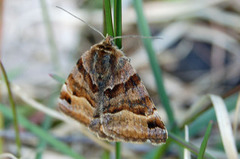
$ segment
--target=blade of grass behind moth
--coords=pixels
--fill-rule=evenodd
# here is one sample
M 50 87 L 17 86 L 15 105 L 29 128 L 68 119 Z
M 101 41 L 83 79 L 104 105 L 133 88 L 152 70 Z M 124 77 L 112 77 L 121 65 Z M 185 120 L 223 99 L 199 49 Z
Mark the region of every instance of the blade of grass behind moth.
M 110 0 L 103 0 L 103 11 L 104 15 L 103 13 L 104 18 L 103 16 L 104 20 L 104 35 L 106 36 L 107 34 L 111 36 L 114 36 L 112 21 L 111 6 Z
M 222 98 L 218 96 L 214 95 L 210 95 L 210 98 L 213 104 L 216 115 L 219 128 L 221 137 L 222 139 L 224 148 L 226 152 L 228 158 L 234 159 L 238 159 L 238 154 L 234 139 L 232 130 L 231 125 L 230 119 L 228 115 L 228 110 L 227 112 L 226 106 Z
M 114 0 L 114 24 L 115 36 L 121 36 L 122 34 L 122 1 L 120 0 Z M 118 47 L 119 48 L 123 47 L 122 46 L 122 40 L 123 39 L 119 38 L 115 40 L 115 43 Z
M 121 0 L 114 0 L 114 30 L 115 36 L 121 36 L 122 34 L 122 4 Z M 121 144 L 120 142 L 116 142 L 115 146 L 116 154 L 116 159 L 120 159 L 121 157 Z M 122 46 L 122 39 L 120 38 L 118 39 L 116 39 L 115 43 L 118 47 L 119 48 L 123 47 Z
M 154 50 L 152 46 L 151 39 L 147 38 L 143 38 L 145 39 L 142 39 L 143 43 L 148 54 L 149 59 L 154 75 L 157 86 L 158 92 L 159 95 L 164 107 L 167 114 L 169 123 L 171 128 L 178 128 L 175 126 L 175 118 L 173 114 L 173 112 L 170 105 L 169 99 L 166 93 L 163 83 L 163 81 L 160 67 L 159 67 L 158 63 Z M 138 28 L 141 34 L 141 35 L 149 37 L 150 35 L 149 27 L 148 26 L 144 15 L 142 9 L 142 1 L 140 0 L 135 0 L 133 1 L 136 14 L 137 14 Z
M 198 158 L 196 159 L 201 159 L 205 156 L 204 155 L 207 145 L 208 141 L 212 128 L 213 123 L 214 122 L 210 121 L 207 128 L 206 133 L 205 132 L 204 138 L 201 144 L 200 151 L 198 155 Z
M 10 83 L 9 83 L 7 75 L 1 60 L 0 61 L 0 65 L 4 78 L 5 82 L 8 92 L 9 101 L 11 105 L 13 118 L 14 120 L 15 137 L 17 148 L 17 157 L 20 158 L 21 156 L 21 144 L 19 131 L 18 120 L 18 116 L 17 111 L 14 100 L 12 94 L 11 88 L 10 87 Z
M 108 35 L 114 36 L 112 21 L 111 7 L 111 3 L 110 0 L 103 0 L 103 6 L 104 18 L 103 16 L 104 20 L 104 34 L 105 36 Z M 122 158 L 120 156 L 120 143 L 118 142 L 116 142 L 115 147 L 116 151 L 116 155 L 115 153 L 117 159 L 118 159 Z
M 84 158 L 70 148 L 64 143 L 56 139 L 50 134 L 37 126 L 28 121 L 25 117 L 20 114 L 18 115 L 19 121 L 19 122 L 23 127 L 27 129 L 38 137 L 42 140 L 43 140 L 50 144 L 54 148 L 59 151 L 65 154 L 70 156 L 75 159 L 84 159 Z M 10 109 L 6 106 L 0 103 L 0 110 L 4 115 L 6 117 L 10 119 L 13 119 L 13 115 L 11 114 Z

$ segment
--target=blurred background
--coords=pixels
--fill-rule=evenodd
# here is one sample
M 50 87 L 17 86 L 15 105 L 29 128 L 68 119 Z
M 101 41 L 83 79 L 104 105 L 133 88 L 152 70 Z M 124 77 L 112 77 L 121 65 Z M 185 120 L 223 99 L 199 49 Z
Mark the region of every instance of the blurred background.
M 86 158 L 101 158 L 105 152 L 104 147 L 82 134 L 79 127 L 69 125 L 45 114 L 31 105 L 40 104 L 57 111 L 57 99 L 62 84 L 51 76 L 57 75 L 65 80 L 82 54 L 89 49 L 92 45 L 101 41 L 102 37 L 79 20 L 56 7 L 59 6 L 71 12 L 102 32 L 103 28 L 103 20 L 102 1 L 86 0 L 72 0 L 68 1 L 56 0 L 47 1 L 41 0 L 36 1 L 22 0 L 0 0 L 0 38 L 1 46 L 0 57 L 12 85 L 12 90 L 18 110 L 26 119 L 44 129 L 44 123 L 47 124 L 46 129 L 53 136 L 68 144 L 74 150 Z M 154 49 L 163 73 L 165 86 L 177 123 L 181 125 L 188 110 L 203 96 L 207 94 L 215 94 L 226 98 L 239 92 L 240 75 L 240 0 L 168 0 L 164 1 L 156 0 L 143 0 L 143 10 L 150 28 L 152 36 L 160 37 L 160 39 L 152 39 Z M 123 51 L 131 60 L 131 64 L 138 72 L 156 105 L 162 119 L 168 125 L 167 117 L 157 93 L 155 82 L 146 51 L 141 42 L 141 38 L 123 38 Z M 36 153 L 45 159 L 56 158 L 71 158 L 48 145 L 44 150 L 39 148 L 39 138 L 31 131 L 24 126 L 20 126 L 22 146 L 22 158 L 36 158 Z M 0 138 L 0 151 L 16 154 L 16 149 L 14 132 L 12 121 L 2 113 L 0 117 L 1 125 Z M 136 14 L 131 0 L 122 0 L 122 7 L 123 35 L 138 35 Z M 146 158 L 156 148 L 149 144 L 138 144 L 123 143 L 122 148 L 124 158 Z M 211 132 L 217 134 L 209 139 L 210 152 L 217 158 L 226 158 L 220 138 L 217 123 Z M 201 123 L 199 130 L 192 131 L 191 140 L 196 146 L 200 146 L 208 122 Z M 9 106 L 7 90 L 1 78 L 1 104 Z M 168 150 L 168 154 L 164 154 L 164 158 L 180 158 L 173 150 Z M 235 139 L 239 151 L 240 145 L 239 128 L 236 127 Z M 228 113 L 230 122 L 234 122 L 235 108 Z M 213 150 L 220 147 L 218 152 Z M 236 121 L 240 120 L 239 116 Z

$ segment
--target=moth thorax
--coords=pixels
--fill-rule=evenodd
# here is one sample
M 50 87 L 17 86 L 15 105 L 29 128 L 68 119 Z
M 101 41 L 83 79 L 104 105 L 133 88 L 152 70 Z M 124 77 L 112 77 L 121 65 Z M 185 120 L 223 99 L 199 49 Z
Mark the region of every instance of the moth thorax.
M 101 52 L 101 54 L 98 54 L 98 59 L 96 63 L 95 68 L 97 75 L 97 79 L 100 80 L 110 80 L 108 79 L 111 72 L 110 72 L 112 65 L 112 63 L 111 65 L 113 59 L 112 55 L 106 52 Z

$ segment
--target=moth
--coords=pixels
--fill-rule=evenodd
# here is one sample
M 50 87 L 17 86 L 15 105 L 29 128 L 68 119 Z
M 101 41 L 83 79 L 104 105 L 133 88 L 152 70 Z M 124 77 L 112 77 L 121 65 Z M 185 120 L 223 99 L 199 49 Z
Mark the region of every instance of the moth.
M 141 143 L 148 140 L 155 145 L 165 143 L 168 136 L 166 128 L 157 111 L 155 106 L 139 76 L 131 65 L 129 60 L 119 48 L 113 43 L 113 39 L 108 35 L 104 40 L 99 43 L 94 45 L 82 55 L 75 66 L 62 87 L 58 105 L 60 110 L 64 113 L 87 127 L 100 138 L 110 141 L 120 141 L 137 143 Z

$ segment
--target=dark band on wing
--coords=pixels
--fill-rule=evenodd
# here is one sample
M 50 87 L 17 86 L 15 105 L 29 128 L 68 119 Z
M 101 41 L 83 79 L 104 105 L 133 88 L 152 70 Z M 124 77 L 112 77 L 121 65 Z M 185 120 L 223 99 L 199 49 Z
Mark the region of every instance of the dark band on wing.
M 148 123 L 148 128 L 153 129 L 157 127 L 161 127 L 159 128 L 165 129 L 165 125 L 164 124 L 159 117 L 153 117 L 149 119 L 148 118 L 147 125 Z
M 96 107 L 96 103 L 93 97 L 90 96 L 89 91 L 90 90 L 88 90 L 84 87 L 79 84 L 79 82 L 78 82 L 74 79 L 72 74 L 70 74 L 67 81 L 67 87 L 72 91 L 73 95 L 78 97 L 82 97 L 86 98 L 86 100 L 90 103 L 92 107 Z M 70 102 L 69 104 L 71 104 Z
M 121 94 L 125 94 L 128 90 L 138 86 L 141 82 L 141 81 L 140 77 L 136 74 L 135 74 L 129 78 L 127 82 L 116 85 L 115 85 L 113 89 L 110 89 L 110 88 L 104 91 L 104 94 L 111 99 L 112 98 L 114 98 Z
M 89 74 L 90 73 L 86 73 L 88 72 L 84 69 L 83 64 L 82 58 L 80 58 L 77 63 L 77 67 L 79 72 L 83 75 L 84 79 L 84 80 L 89 86 L 90 90 L 94 93 L 98 92 L 99 90 L 96 84 L 93 84 L 93 82 Z
M 151 115 L 152 113 L 156 108 L 154 106 L 150 112 L 149 113 L 149 108 L 151 108 L 153 103 L 152 102 L 149 96 L 147 96 L 140 99 L 134 100 L 123 100 L 118 102 L 120 103 L 113 104 L 109 104 L 105 109 L 104 107 L 103 113 L 113 113 L 111 114 L 117 113 L 123 110 L 127 110 L 132 112 L 138 115 L 143 115 L 143 116 L 147 115 Z

